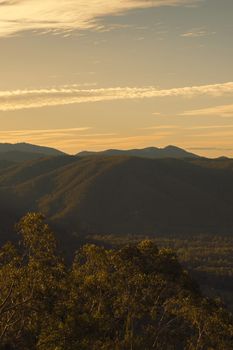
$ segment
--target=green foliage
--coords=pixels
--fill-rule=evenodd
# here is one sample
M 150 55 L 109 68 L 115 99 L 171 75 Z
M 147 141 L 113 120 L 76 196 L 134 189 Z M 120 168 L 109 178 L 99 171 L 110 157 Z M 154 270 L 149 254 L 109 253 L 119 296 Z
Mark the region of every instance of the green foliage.
M 0 349 L 34 350 L 133 350 L 151 349 L 164 350 L 231 350 L 233 343 L 233 323 L 231 315 L 217 303 L 202 296 L 198 287 L 179 263 L 173 251 L 169 248 L 159 249 L 151 240 L 145 240 L 135 244 L 126 245 L 118 249 L 107 249 L 91 244 L 82 246 L 74 258 L 72 266 L 66 267 L 57 253 L 56 242 L 52 233 L 40 214 L 30 213 L 22 219 L 17 227 L 22 239 L 18 249 L 10 244 L 5 245 L 0 252 Z
M 33 347 L 40 337 L 40 329 L 46 326 L 46 323 L 61 297 L 63 282 L 65 271 L 61 259 L 55 255 L 55 249 L 56 245 L 54 237 L 40 214 L 29 214 L 21 220 L 18 226 L 18 230 L 22 236 L 22 241 L 18 252 L 13 246 L 8 244 L 1 250 L 0 257 L 0 284 L 1 288 L 0 299 L 0 339 L 4 345 L 14 349 L 28 349 Z
M 169 235 L 165 236 L 153 235 L 150 239 L 159 247 L 166 247 L 175 251 L 182 266 L 188 270 L 193 278 L 198 282 L 204 294 L 216 299 L 221 299 L 232 312 L 233 310 L 233 300 L 232 296 L 233 284 L 233 239 L 232 235 L 205 235 L 207 234 L 189 236 L 185 235 Z M 131 242 L 137 243 L 145 237 L 132 235 L 125 235 L 127 236 L 117 235 L 97 235 L 90 237 L 92 243 L 109 247 L 120 247 Z

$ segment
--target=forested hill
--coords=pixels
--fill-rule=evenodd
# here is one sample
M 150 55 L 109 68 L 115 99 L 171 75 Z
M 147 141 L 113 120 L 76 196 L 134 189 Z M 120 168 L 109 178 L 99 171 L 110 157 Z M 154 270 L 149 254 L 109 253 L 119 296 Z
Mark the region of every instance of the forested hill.
M 16 222 L 19 217 L 32 210 L 42 212 L 50 219 L 50 223 L 63 232 L 89 234 L 97 233 L 138 234 L 185 233 L 233 233 L 233 160 L 220 159 L 216 160 L 207 160 L 203 159 L 191 160 L 163 159 L 157 160 L 132 157 L 88 157 L 80 158 L 69 156 L 61 156 L 14 164 L 4 162 L 0 164 L 0 217 L 2 225 L 1 239 L 5 240 L 11 225 Z

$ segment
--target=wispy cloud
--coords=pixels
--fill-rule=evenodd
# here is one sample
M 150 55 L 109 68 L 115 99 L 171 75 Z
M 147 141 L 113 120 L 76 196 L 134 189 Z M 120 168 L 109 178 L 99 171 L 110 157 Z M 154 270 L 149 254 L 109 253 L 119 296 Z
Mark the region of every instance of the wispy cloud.
M 192 116 L 210 116 L 229 117 L 233 117 L 233 104 L 231 105 L 224 105 L 206 108 L 194 110 L 186 111 L 181 115 Z
M 68 152 L 74 153 L 81 150 L 98 150 L 113 147 L 119 148 L 142 147 L 164 138 L 171 135 L 171 133 L 167 131 L 160 131 L 147 135 L 127 135 L 123 136 L 116 133 L 104 133 L 90 132 L 88 133 L 84 132 L 92 128 L 86 127 L 82 127 L 80 128 L 33 130 L 18 130 L 0 131 L 0 138 L 1 142 L 10 142 L 14 143 L 19 142 L 26 142 L 60 148 Z
M 39 141 L 46 140 L 50 141 L 54 139 L 60 139 L 60 140 L 76 136 L 83 137 L 85 136 L 84 132 L 88 131 L 92 129 L 91 127 L 81 127 L 77 128 L 71 128 L 49 129 L 36 129 L 14 130 L 0 131 L 0 136 L 1 142 L 7 142 L 7 140 L 10 140 L 10 142 L 28 142 L 28 140 L 35 142 Z
M 147 8 L 151 7 L 168 6 L 191 5 L 202 0 L 122 0 L 124 1 L 116 0 L 56 0 L 0 0 L 0 36 L 6 36 L 13 35 L 19 32 L 29 30 L 41 30 L 45 32 L 48 30 L 54 31 L 54 33 L 80 29 L 85 29 L 92 28 L 101 29 L 100 20 L 103 16 L 116 14 L 133 9 Z
M 201 134 L 198 134 L 192 135 L 193 137 L 202 138 L 200 137 L 209 138 L 215 138 L 215 140 L 218 139 L 222 139 L 227 138 L 227 137 L 232 139 L 233 135 L 233 131 L 219 131 L 217 132 L 213 132 Z
M 206 130 L 217 129 L 226 129 L 233 128 L 233 124 L 227 124 L 223 125 L 206 125 L 198 126 L 194 126 L 187 128 L 184 129 L 191 130 L 203 130 L 208 129 Z
M 68 139 L 62 143 L 64 149 L 72 147 L 73 148 L 75 144 L 75 149 L 83 150 L 87 149 L 92 150 L 112 148 L 127 149 L 127 148 L 136 147 L 140 148 L 141 147 L 148 146 L 148 144 L 153 145 L 158 141 L 171 135 L 171 133 L 167 132 L 161 132 L 148 135 L 136 135 L 134 136 L 130 135 L 122 136 L 116 135 L 112 137 L 95 137 L 87 139 Z
M 161 130 L 168 129 L 172 130 L 170 129 L 176 129 L 180 127 L 177 125 L 154 125 L 152 126 L 151 126 L 140 128 L 140 130 Z
M 80 127 L 78 128 L 69 128 L 51 129 L 29 129 L 19 130 L 1 131 L 0 133 L 1 135 L 6 134 L 17 135 L 22 136 L 29 135 L 44 134 L 48 134 L 50 135 L 55 133 L 59 133 L 63 134 L 74 132 L 81 132 L 86 131 L 92 129 L 91 127 Z
M 188 150 L 204 151 L 217 151 L 215 150 L 220 151 L 233 151 L 233 148 L 216 147 L 215 147 L 191 147 L 193 148 L 188 148 Z
M 109 88 L 87 89 L 82 89 L 73 85 L 71 86 L 56 87 L 48 89 L 19 90 L 7 91 L 0 91 L 0 111 L 11 111 L 23 109 L 38 108 L 50 106 L 57 106 L 75 104 L 117 100 L 132 99 L 158 98 L 173 97 L 180 97 L 189 98 L 202 95 L 213 96 L 233 95 L 233 82 L 229 82 L 227 83 L 209 85 L 195 86 L 179 88 L 165 89 L 158 89 L 154 87 L 123 87 Z M 199 114 L 194 111 L 189 111 L 184 113 L 186 115 L 192 115 Z M 211 112 L 208 108 L 209 111 L 201 110 L 203 114 Z M 221 111 L 229 116 L 229 111 L 225 110 L 225 112 Z
M 195 28 L 187 32 L 181 34 L 181 37 L 190 38 L 196 38 L 208 36 L 216 34 L 216 32 L 211 32 L 202 28 Z

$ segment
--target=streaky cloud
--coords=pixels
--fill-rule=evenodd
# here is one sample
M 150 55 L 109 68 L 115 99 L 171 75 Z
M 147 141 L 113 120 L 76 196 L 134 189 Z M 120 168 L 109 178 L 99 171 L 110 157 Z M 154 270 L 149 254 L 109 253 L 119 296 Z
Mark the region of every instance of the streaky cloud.
M 86 129 L 84 128 L 71 128 L 69 129 L 61 129 L 39 130 L 37 134 L 36 131 L 32 130 L 0 131 L 0 139 L 4 142 L 12 142 L 10 143 L 25 142 L 34 143 L 54 147 L 58 147 L 68 151 L 72 148 L 76 151 L 76 145 L 78 144 L 80 150 L 85 149 L 102 149 L 112 147 L 129 148 L 139 146 L 137 145 L 145 146 L 149 143 L 160 140 L 172 134 L 167 131 L 153 133 L 148 135 L 138 134 L 140 135 L 127 135 L 123 136 L 116 133 L 99 133 L 93 132 L 89 134 L 83 134 L 80 129 Z
M 229 117 L 233 117 L 233 104 L 224 105 L 211 107 L 201 109 L 186 111 L 181 115 L 192 116 L 200 115 L 203 116 L 214 116 L 225 117 L 225 118 Z
M 168 89 L 158 89 L 152 86 L 150 87 L 121 87 L 109 88 L 87 89 L 81 89 L 73 85 L 64 87 L 58 87 L 43 89 L 0 91 L 0 111 L 12 111 L 24 109 L 29 109 L 47 107 L 86 103 L 103 102 L 107 101 L 126 100 L 135 100 L 139 99 L 160 98 L 176 97 L 185 98 L 191 98 L 204 95 L 213 97 L 220 96 L 233 96 L 233 82 L 217 84 L 174 88 Z M 198 114 L 207 115 L 214 112 L 219 112 L 223 115 L 230 116 L 229 113 L 233 113 L 233 106 L 221 106 L 216 109 L 210 109 L 184 112 L 183 115 L 194 115 Z M 231 112 L 228 111 L 230 107 Z

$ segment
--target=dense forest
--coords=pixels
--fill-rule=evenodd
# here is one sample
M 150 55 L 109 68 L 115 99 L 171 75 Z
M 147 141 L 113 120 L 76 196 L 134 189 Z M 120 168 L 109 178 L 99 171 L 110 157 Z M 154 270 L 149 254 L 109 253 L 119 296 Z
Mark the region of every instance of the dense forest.
M 133 243 L 136 244 L 141 240 L 146 238 L 152 240 L 159 248 L 169 248 L 175 251 L 183 267 L 186 268 L 199 284 L 203 292 L 207 295 L 212 297 L 221 299 L 227 306 L 227 307 L 233 311 L 233 300 L 232 296 L 233 286 L 233 239 L 232 235 L 213 235 L 209 234 L 195 235 L 167 235 L 161 236 L 157 235 L 145 236 L 136 236 L 131 234 L 126 236 L 118 235 L 100 235 L 90 236 L 88 239 L 89 242 L 111 248 L 115 247 L 119 248 L 127 244 Z
M 50 225 L 63 237 L 63 245 L 68 243 L 69 239 L 74 240 L 77 234 L 117 234 L 126 235 L 130 233 L 141 235 L 183 234 L 187 235 L 208 233 L 212 234 L 233 234 L 233 161 L 229 159 L 208 160 L 204 159 L 153 159 L 123 156 L 110 156 L 83 157 L 59 156 L 11 164 L 6 162 L 0 163 L 0 216 L 2 227 L 0 234 L 0 244 L 8 239 L 12 232 L 11 228 L 17 220 L 30 211 L 42 212 L 50 221 Z
M 117 248 L 109 249 L 93 244 L 84 245 L 77 251 L 71 264 L 66 264 L 58 250 L 55 237 L 41 214 L 29 213 L 17 224 L 17 231 L 20 236 L 17 246 L 9 242 L 1 248 L 0 256 L 0 349 L 29 350 L 37 349 L 41 350 L 106 349 L 133 350 L 131 349 L 186 350 L 231 350 L 233 345 L 233 321 L 232 316 L 219 301 L 205 297 L 196 283 L 182 266 L 173 250 L 169 248 L 158 249 L 157 245 L 150 240 L 143 240 L 139 242 L 123 245 Z

